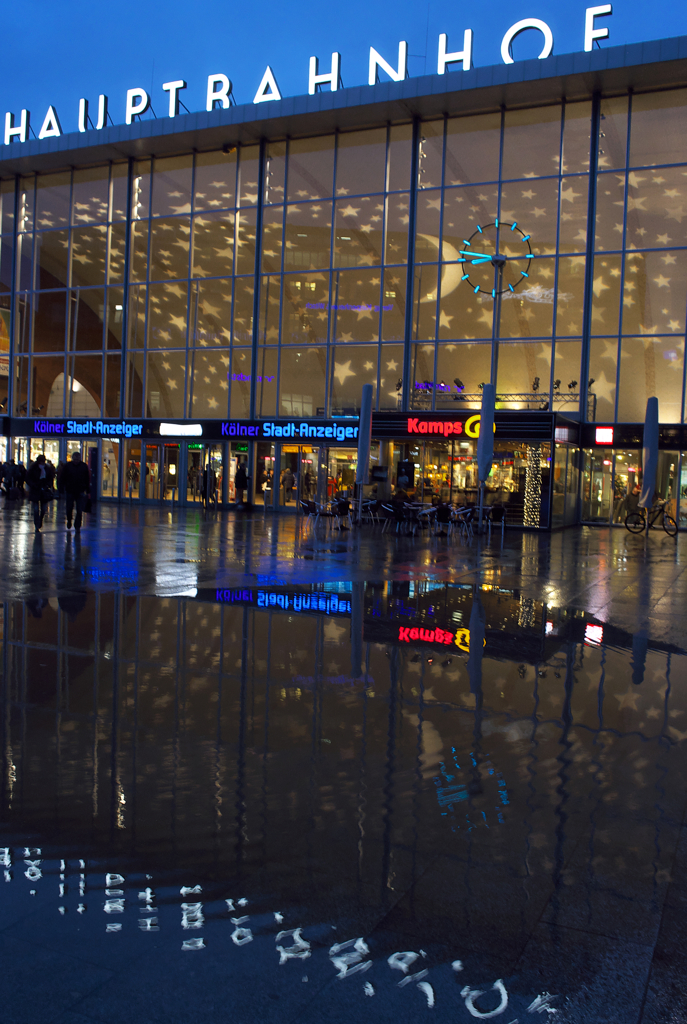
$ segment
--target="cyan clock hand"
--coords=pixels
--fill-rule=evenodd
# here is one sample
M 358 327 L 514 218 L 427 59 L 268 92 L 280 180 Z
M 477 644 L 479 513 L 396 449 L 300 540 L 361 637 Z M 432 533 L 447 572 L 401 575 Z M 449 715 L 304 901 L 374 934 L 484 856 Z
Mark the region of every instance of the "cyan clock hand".
M 473 263 L 484 262 L 488 262 L 492 260 L 492 256 L 487 254 L 468 251 L 460 251 L 460 255 L 468 257 L 476 257 L 472 261 Z

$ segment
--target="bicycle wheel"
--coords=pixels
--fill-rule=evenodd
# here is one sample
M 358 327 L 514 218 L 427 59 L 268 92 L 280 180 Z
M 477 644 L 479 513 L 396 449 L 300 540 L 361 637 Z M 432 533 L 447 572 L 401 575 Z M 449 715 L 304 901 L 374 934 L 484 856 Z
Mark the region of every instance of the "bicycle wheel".
M 637 534 L 642 532 L 645 528 L 645 520 L 643 515 L 635 511 L 630 513 L 626 516 L 625 523 L 626 528 L 632 533 Z
M 664 512 L 663 521 L 663 528 L 668 535 L 672 537 L 676 536 L 677 532 L 677 525 L 675 521 L 672 517 L 665 513 Z

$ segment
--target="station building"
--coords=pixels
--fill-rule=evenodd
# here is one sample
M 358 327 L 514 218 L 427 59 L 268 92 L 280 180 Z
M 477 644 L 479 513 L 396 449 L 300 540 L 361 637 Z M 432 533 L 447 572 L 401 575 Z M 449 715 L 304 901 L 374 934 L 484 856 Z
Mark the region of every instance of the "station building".
M 641 475 L 642 428 L 647 397 L 658 396 L 661 426 L 658 488 L 683 528 L 687 523 L 687 441 L 684 350 L 687 289 L 687 38 L 410 79 L 153 120 L 6 145 L 0 151 L 0 404 L 3 456 L 26 462 L 41 451 L 56 463 L 78 447 L 95 471 L 97 494 L 103 500 L 192 503 L 202 500 L 202 470 L 213 467 L 220 504 L 234 502 L 236 466 L 245 461 L 253 502 L 294 509 L 298 496 L 324 499 L 353 486 L 362 384 L 375 388 L 370 487 L 383 496 L 397 483 L 399 461 L 418 497 L 470 502 L 477 495 L 476 442 L 482 384 L 493 381 L 497 392 L 495 458 L 488 498 L 505 503 L 511 524 L 546 530 L 578 522 L 623 522 L 627 496 Z

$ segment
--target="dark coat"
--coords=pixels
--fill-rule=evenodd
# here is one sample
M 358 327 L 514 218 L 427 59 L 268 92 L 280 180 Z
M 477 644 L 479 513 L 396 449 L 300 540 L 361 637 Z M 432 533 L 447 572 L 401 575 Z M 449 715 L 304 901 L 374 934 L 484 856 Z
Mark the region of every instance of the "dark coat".
M 38 462 L 34 462 L 28 471 L 27 476 L 27 481 L 29 488 L 29 500 L 33 502 L 47 501 L 52 493 L 55 476 L 55 472 L 54 467 L 45 464 L 45 477 L 41 479 L 41 466 Z
M 76 497 L 89 490 L 90 480 L 90 473 L 88 468 L 84 462 L 74 462 L 70 460 L 65 466 L 61 478 L 61 484 L 66 494 Z

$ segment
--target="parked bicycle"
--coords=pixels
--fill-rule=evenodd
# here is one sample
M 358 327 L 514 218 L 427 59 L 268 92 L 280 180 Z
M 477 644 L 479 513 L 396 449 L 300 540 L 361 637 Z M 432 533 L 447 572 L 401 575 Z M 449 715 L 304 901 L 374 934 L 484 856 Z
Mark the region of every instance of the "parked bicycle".
M 659 521 L 665 532 L 672 537 L 676 536 L 678 528 L 674 519 L 666 512 L 666 500 L 658 500 L 649 511 L 649 530 Z M 646 510 L 638 509 L 629 513 L 625 519 L 625 526 L 632 534 L 638 534 L 646 530 Z

